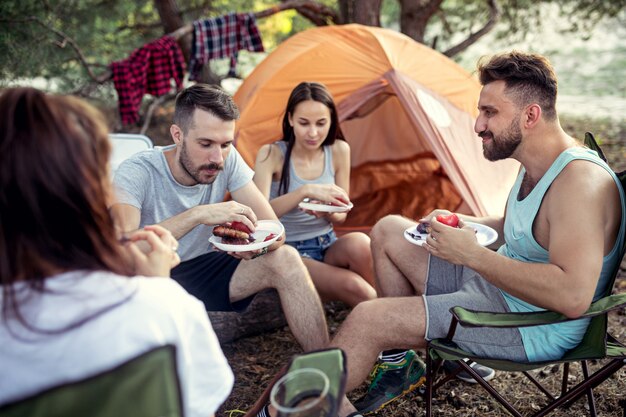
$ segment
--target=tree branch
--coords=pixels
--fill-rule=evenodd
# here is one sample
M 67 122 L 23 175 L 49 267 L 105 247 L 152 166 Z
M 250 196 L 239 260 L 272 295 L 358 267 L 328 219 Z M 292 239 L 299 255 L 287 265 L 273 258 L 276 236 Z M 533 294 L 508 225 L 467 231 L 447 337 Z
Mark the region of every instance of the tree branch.
M 125 24 L 118 27 L 117 30 L 119 32 L 125 30 L 150 30 L 163 27 L 162 21 L 158 21 L 148 22 L 144 22 L 133 24 Z M 204 11 L 208 9 L 206 5 L 201 5 L 199 6 L 191 7 L 179 10 L 182 16 L 193 12 Z
M 326 20 L 321 17 L 325 16 L 336 22 L 338 17 L 333 10 L 317 2 L 308 0 L 287 0 L 279 4 L 267 9 L 254 13 L 256 19 L 258 19 L 270 16 L 286 10 L 295 9 L 304 16 L 309 18 L 304 12 L 318 19 L 312 23 L 320 22 L 321 25 L 326 25 L 328 24 Z M 168 34 L 176 39 L 178 39 L 194 31 L 191 23 L 180 28 Z
M 138 23 L 131 25 L 129 25 L 125 24 L 118 27 L 117 30 L 119 32 L 126 30 L 134 30 L 139 31 L 156 29 L 157 28 L 162 27 L 162 22 L 158 21 L 160 22 L 154 21 L 156 22 L 142 23 Z
M 112 73 L 108 65 L 98 64 L 90 64 L 78 44 L 69 36 L 63 32 L 51 26 L 41 19 L 35 16 L 31 16 L 24 19 L 0 19 L 0 22 L 21 23 L 29 23 L 34 22 L 45 29 L 53 33 L 60 38 L 56 43 L 59 48 L 64 48 L 68 45 L 73 49 L 79 61 L 93 82 L 89 82 L 73 91 L 71 94 L 87 96 L 96 88 L 112 78 Z M 307 0 L 280 0 L 283 2 L 270 8 L 254 13 L 257 19 L 267 17 L 286 10 L 295 9 L 302 15 L 318 26 L 327 25 L 331 22 L 338 22 L 339 18 L 333 9 L 315 1 Z M 155 110 L 164 102 L 173 98 L 175 94 L 169 93 L 154 100 L 148 108 L 141 131 L 143 134 L 148 129 Z M 167 34 L 177 40 L 193 32 L 193 24 L 187 24 Z M 125 26 L 120 29 L 136 29 L 140 28 L 151 29 L 153 25 L 148 23 L 132 26 Z M 105 71 L 100 74 L 95 74 L 93 67 L 105 67 Z M 49 7 L 48 0 L 41 0 L 45 6 Z M 154 27 L 162 24 L 155 22 Z
M 145 134 L 149 126 L 154 113 L 157 108 L 158 107 L 165 102 L 171 100 L 176 97 L 176 93 L 169 93 L 155 99 L 150 105 L 146 113 L 145 119 L 142 127 L 139 134 Z
M 317 25 L 328 25 L 327 19 L 333 21 L 337 21 L 338 17 L 334 11 L 328 7 L 314 1 L 306 0 L 286 0 L 280 4 L 264 10 L 255 13 L 256 19 L 267 17 L 286 10 L 294 9 Z M 93 67 L 101 65 L 88 63 L 82 51 L 76 42 L 64 32 L 52 27 L 36 16 L 31 16 L 27 18 L 16 20 L 0 19 L 0 22 L 22 23 L 27 22 L 34 22 L 47 30 L 52 32 L 60 38 L 60 41 L 56 43 L 59 48 L 65 48 L 67 44 L 74 50 L 79 61 L 85 69 L 89 77 L 99 85 L 111 79 L 112 74 L 106 65 L 106 71 L 98 75 L 93 71 Z M 193 24 L 187 24 L 168 34 L 177 40 L 193 31 Z M 144 27 L 148 28 L 153 25 L 147 23 Z M 46 0 L 43 1 L 47 4 Z
M 491 31 L 500 18 L 502 13 L 500 6 L 496 0 L 487 0 L 490 10 L 490 15 L 489 19 L 481 29 L 469 35 L 467 39 L 443 52 L 444 55 L 451 57 L 461 52 L 466 49 L 487 33 Z
M 320 3 L 310 1 L 298 2 L 287 0 L 281 0 L 283 4 L 292 3 L 294 4 L 294 9 L 301 15 L 317 26 L 325 26 L 329 25 L 329 22 L 337 24 L 341 24 L 341 19 L 334 10 Z M 301 2 L 301 5 L 296 4 Z
M 101 83 L 107 80 L 111 77 L 110 70 L 100 75 L 97 75 L 93 72 L 92 67 L 87 61 L 82 51 L 76 42 L 70 37 L 63 32 L 57 29 L 52 27 L 36 16 L 31 16 L 24 19 L 16 20 L 1 20 L 15 23 L 28 22 L 34 22 L 36 23 L 45 29 L 52 32 L 60 38 L 56 43 L 58 47 L 63 49 L 69 44 L 76 54 L 78 59 L 87 72 L 90 78 L 99 83 Z

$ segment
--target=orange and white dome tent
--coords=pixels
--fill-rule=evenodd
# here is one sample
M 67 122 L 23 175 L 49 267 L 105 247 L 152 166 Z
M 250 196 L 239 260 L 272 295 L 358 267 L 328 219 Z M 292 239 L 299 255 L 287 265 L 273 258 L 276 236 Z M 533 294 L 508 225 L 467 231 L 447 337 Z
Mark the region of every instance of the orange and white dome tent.
M 349 228 L 369 228 L 384 215 L 394 213 L 417 219 L 437 207 L 479 215 L 503 214 L 507 196 L 520 164 L 512 160 L 489 162 L 483 157 L 481 141 L 473 130 L 481 84 L 474 77 L 450 59 L 400 33 L 386 29 L 352 24 L 313 28 L 295 35 L 282 43 L 259 64 L 240 86 L 234 97 L 242 115 L 237 124 L 235 145 L 248 164 L 253 166 L 257 151 L 262 145 L 281 139 L 281 121 L 290 91 L 301 81 L 314 81 L 326 84 L 337 104 L 341 128 L 351 148 L 351 183 L 350 196 L 354 206 L 345 224 Z

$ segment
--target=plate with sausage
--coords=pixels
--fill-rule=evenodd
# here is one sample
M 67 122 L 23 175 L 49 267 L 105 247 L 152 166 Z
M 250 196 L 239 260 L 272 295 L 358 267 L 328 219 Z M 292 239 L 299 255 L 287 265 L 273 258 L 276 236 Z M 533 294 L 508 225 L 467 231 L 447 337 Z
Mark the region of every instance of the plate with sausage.
M 242 223 L 236 222 L 215 226 L 213 230 L 213 235 L 209 238 L 209 242 L 215 247 L 220 250 L 228 252 L 244 252 L 260 250 L 271 245 L 283 234 L 284 230 L 283 224 L 276 220 L 258 220 L 254 233 L 250 233 L 249 229 Z

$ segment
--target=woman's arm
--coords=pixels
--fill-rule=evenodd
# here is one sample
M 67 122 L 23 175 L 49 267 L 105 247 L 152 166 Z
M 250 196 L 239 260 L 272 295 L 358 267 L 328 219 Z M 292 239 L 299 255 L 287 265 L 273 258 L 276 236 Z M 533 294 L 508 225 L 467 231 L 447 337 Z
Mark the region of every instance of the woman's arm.
M 273 144 L 263 145 L 259 151 L 255 163 L 255 174 L 253 179 L 256 185 L 266 199 L 269 199 L 272 181 L 275 176 L 282 172 L 282 168 L 284 161 L 284 156 L 277 146 Z M 297 190 L 280 196 L 270 201 L 270 205 L 279 218 L 297 206 L 306 196 L 305 189 L 302 187 Z
M 336 140 L 332 147 L 335 176 L 335 184 L 344 190 L 349 197 L 350 181 L 350 168 L 351 170 L 350 149 L 349 144 L 343 140 Z M 347 216 L 347 212 L 342 213 L 333 213 L 328 215 L 328 219 L 334 224 L 340 224 L 344 222 Z

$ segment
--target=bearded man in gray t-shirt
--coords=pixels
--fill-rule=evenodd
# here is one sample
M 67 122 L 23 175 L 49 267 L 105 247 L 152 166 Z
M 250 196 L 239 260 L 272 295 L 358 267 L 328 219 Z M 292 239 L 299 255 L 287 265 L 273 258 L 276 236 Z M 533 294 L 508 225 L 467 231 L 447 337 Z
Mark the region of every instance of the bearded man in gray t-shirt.
M 233 145 L 235 121 L 240 115 L 233 98 L 217 87 L 197 84 L 180 92 L 176 100 L 174 123 L 170 128 L 174 145 L 141 152 L 124 161 L 116 171 L 114 179 L 117 198 L 111 209 L 122 232 L 129 232 L 150 224 L 159 224 L 169 230 L 180 242 L 178 251 L 182 261 L 170 275 L 189 292 L 201 300 L 209 311 L 242 311 L 247 307 L 256 293 L 267 288 L 275 288 L 278 292 L 285 315 L 292 331 L 304 350 L 320 349 L 328 344 L 328 335 L 323 308 L 306 268 L 296 250 L 284 244 L 284 236 L 264 250 L 230 253 L 213 250 L 208 240 L 215 225 L 240 221 L 253 230 L 258 219 L 278 220 L 271 207 L 252 180 L 253 174 Z M 229 201 L 223 201 L 227 192 L 233 198 Z

